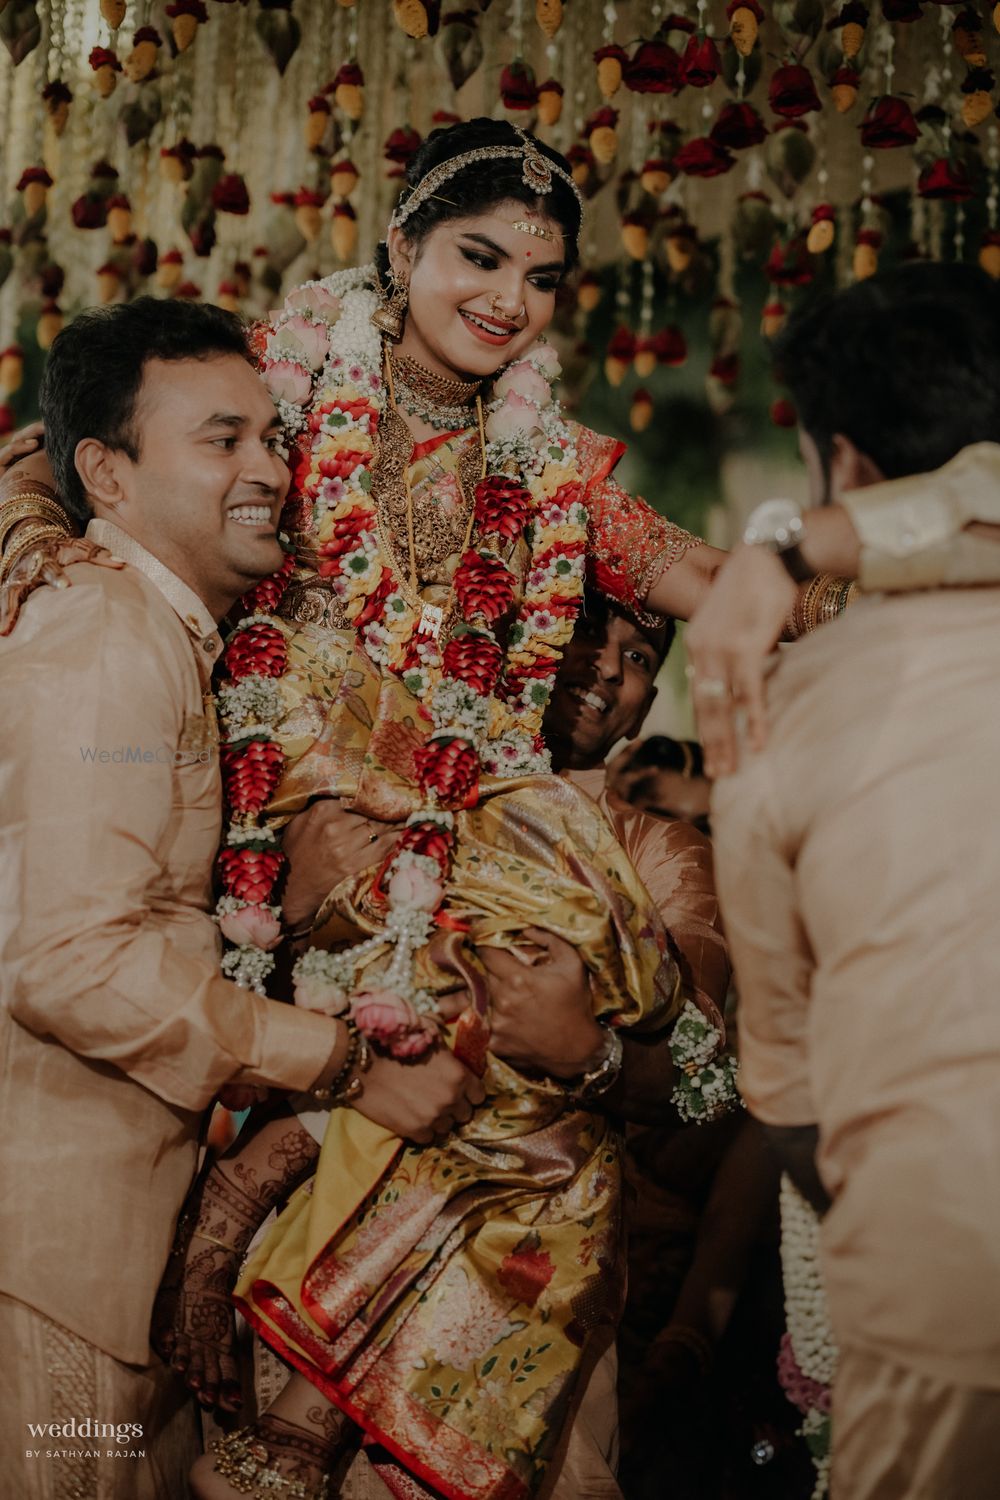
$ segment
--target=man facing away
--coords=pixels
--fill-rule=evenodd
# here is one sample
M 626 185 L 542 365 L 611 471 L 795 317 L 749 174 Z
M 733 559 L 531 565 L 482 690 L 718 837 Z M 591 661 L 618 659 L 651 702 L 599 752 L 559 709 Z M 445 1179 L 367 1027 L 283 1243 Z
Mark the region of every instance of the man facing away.
M 25 1500 L 57 1496 L 177 1500 L 193 1453 L 194 1421 L 181 1390 L 149 1353 L 150 1312 L 180 1207 L 193 1175 L 203 1113 L 222 1084 L 236 1081 L 324 1093 L 343 1073 L 349 1038 L 344 1023 L 260 998 L 221 977 L 209 899 L 222 812 L 209 675 L 222 647 L 217 624 L 246 590 L 281 564 L 276 526 L 289 475 L 277 451 L 278 415 L 251 365 L 240 324 L 216 308 L 144 300 L 76 318 L 53 345 L 42 391 L 47 443 L 61 497 L 97 542 L 125 559 L 121 569 L 80 564 L 70 590 L 41 589 L 29 599 L 15 633 L 0 641 L 5 711 L 0 719 L 0 1025 L 5 1071 L 0 1092 L 0 1403 L 0 1488 Z M 356 1106 L 402 1134 L 430 1139 L 429 1124 L 444 1108 L 464 1119 L 483 1090 L 448 1053 L 440 1052 L 418 1090 L 402 1065 L 377 1059 Z
M 991 831 L 1000 809 L 1000 587 L 992 586 L 871 596 L 782 655 L 767 684 L 768 744 L 714 789 L 713 825 L 720 896 L 740 988 L 741 1085 L 750 1108 L 769 1128 L 795 1180 L 818 1207 L 830 1202 L 822 1227 L 823 1270 L 839 1359 L 834 1395 L 832 1488 L 835 1500 L 983 1500 L 996 1494 L 1000 1457 L 1000 950 L 995 931 L 1000 891 L 1000 845 Z M 1000 288 L 972 267 L 929 264 L 876 277 L 809 308 L 789 324 L 777 357 L 798 409 L 815 503 L 891 479 L 897 507 L 908 477 L 937 469 L 969 444 L 1000 442 Z

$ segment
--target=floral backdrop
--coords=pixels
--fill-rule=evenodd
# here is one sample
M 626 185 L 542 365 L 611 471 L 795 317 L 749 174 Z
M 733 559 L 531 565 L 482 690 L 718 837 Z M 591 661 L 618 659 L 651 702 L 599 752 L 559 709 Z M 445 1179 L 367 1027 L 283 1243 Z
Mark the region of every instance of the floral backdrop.
M 744 445 L 788 451 L 795 412 L 770 377 L 766 345 L 798 297 L 870 273 L 889 257 L 977 258 L 990 274 L 1000 275 L 997 180 L 1000 155 L 994 63 L 1000 44 L 992 6 L 909 1 L 689 0 L 672 10 L 659 0 L 486 0 L 452 9 L 435 0 L 0 0 L 0 430 L 31 414 L 44 350 L 77 307 L 139 294 L 208 298 L 252 316 L 275 305 L 289 283 L 369 258 L 410 155 L 434 124 L 482 113 L 505 115 L 564 150 L 590 203 L 580 274 L 565 296 L 555 330 L 570 399 L 589 422 L 631 438 L 631 479 L 680 520 L 697 526 L 719 491 L 719 456 Z

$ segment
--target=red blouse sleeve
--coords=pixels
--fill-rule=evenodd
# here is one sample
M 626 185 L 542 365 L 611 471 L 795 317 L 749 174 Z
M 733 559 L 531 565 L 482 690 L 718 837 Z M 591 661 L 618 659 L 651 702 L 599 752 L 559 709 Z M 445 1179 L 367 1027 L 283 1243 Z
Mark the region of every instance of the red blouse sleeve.
M 658 513 L 641 497 L 631 495 L 613 478 L 609 476 L 595 482 L 588 492 L 590 542 L 588 562 L 590 580 L 607 596 L 624 605 L 647 623 L 655 623 L 654 617 L 647 615 L 642 606 L 652 586 L 674 562 L 692 548 L 702 544 L 702 539 L 674 524 Z

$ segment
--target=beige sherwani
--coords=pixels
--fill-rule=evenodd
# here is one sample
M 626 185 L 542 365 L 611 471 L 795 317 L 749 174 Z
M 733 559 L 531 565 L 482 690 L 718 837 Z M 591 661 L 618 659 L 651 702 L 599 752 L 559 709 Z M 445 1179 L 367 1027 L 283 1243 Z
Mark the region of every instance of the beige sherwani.
M 166 1262 L 175 1220 L 194 1172 L 202 1114 L 221 1084 L 234 1078 L 302 1090 L 314 1082 L 330 1058 L 336 1030 L 327 1018 L 261 999 L 219 977 L 217 930 L 211 918 L 211 872 L 220 834 L 221 799 L 208 676 L 222 646 L 214 622 L 197 596 L 115 526 L 95 521 L 87 534 L 128 560 L 120 572 L 84 564 L 73 568 L 71 588 L 34 593 L 12 635 L 0 640 L 0 1050 L 0 1347 L 1 1494 L 24 1496 L 59 1494 L 67 1474 L 59 1460 L 26 1462 L 24 1449 L 70 1447 L 58 1438 L 27 1442 L 24 1423 L 89 1417 L 120 1424 L 136 1417 L 126 1402 L 148 1403 L 149 1324 L 153 1297 Z M 81 1496 L 105 1495 L 113 1468 L 130 1500 L 155 1493 L 148 1461 L 100 1465 L 73 1479 Z M 107 1380 L 103 1359 L 138 1372 L 132 1398 L 120 1379 Z M 90 1409 L 103 1389 L 114 1409 Z M 158 1493 L 172 1500 L 184 1490 L 162 1483 Z
M 841 1500 L 984 1500 L 997 1495 L 1000 1469 L 1000 925 L 1000 588 L 874 597 L 784 652 L 769 682 L 769 746 L 714 789 L 713 822 L 717 879 L 740 991 L 741 1085 L 754 1114 L 773 1125 L 819 1124 L 819 1171 L 834 1203 L 822 1227 L 823 1266 L 833 1327 L 841 1352 L 834 1407 L 834 1494 Z

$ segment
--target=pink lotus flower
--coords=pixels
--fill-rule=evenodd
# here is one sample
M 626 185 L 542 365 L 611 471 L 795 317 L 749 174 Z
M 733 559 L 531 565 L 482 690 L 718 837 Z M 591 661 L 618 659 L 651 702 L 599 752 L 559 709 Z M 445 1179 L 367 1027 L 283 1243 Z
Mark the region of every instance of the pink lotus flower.
M 423 869 L 420 865 L 408 862 L 395 870 L 388 884 L 389 899 L 394 907 L 429 912 L 435 911 L 442 897 L 442 883 L 440 878 Z
M 269 908 L 257 905 L 247 905 L 221 916 L 219 923 L 222 934 L 231 942 L 239 946 L 252 945 L 268 951 L 277 946 L 281 938 L 281 926 L 277 918 Z
M 307 401 L 312 391 L 312 377 L 310 371 L 302 365 L 287 359 L 280 359 L 266 366 L 263 375 L 266 386 L 275 400 L 284 400 L 293 404 L 302 405 Z
M 301 315 L 296 315 L 285 322 L 281 327 L 279 336 L 282 342 L 291 345 L 293 349 L 301 358 L 302 362 L 312 370 L 321 368 L 328 352 L 329 342 L 328 331 L 324 325 L 312 321 Z
M 344 1014 L 348 1007 L 348 997 L 343 989 L 332 981 L 318 976 L 297 976 L 294 985 L 294 1003 L 302 1008 L 336 1017 Z
M 489 440 L 503 440 L 521 434 L 529 436 L 539 431 L 536 407 L 512 390 L 507 396 L 502 405 L 488 417 L 485 428 L 486 435 Z
M 286 300 L 286 309 L 296 312 L 311 312 L 330 321 L 340 312 L 340 299 L 319 284 L 300 286 L 290 294 Z
M 397 992 L 386 988 L 375 988 L 361 991 L 354 995 L 350 1005 L 351 1016 L 363 1033 L 373 1040 L 388 1045 L 418 1024 L 419 1017 L 412 1005 Z
M 532 364 L 522 359 L 509 366 L 495 384 L 494 391 L 498 397 L 504 398 L 513 393 L 537 407 L 543 407 L 551 403 L 552 393 L 549 382 Z
M 555 349 L 551 344 L 544 342 L 538 342 L 521 356 L 521 362 L 529 361 L 546 376 L 549 381 L 555 380 L 561 372 L 559 357 Z

